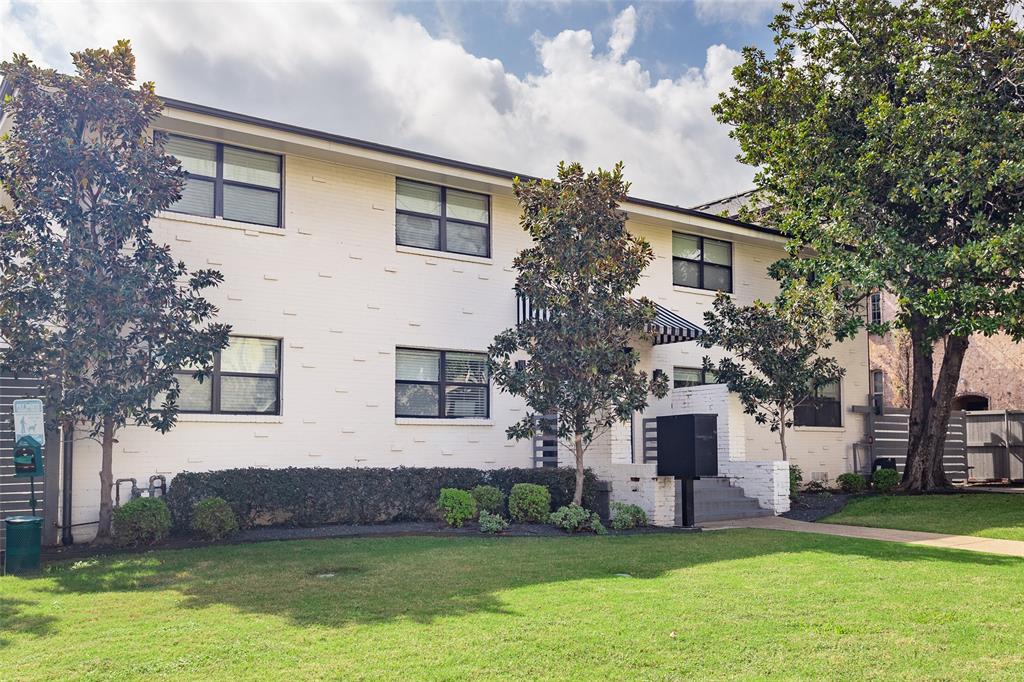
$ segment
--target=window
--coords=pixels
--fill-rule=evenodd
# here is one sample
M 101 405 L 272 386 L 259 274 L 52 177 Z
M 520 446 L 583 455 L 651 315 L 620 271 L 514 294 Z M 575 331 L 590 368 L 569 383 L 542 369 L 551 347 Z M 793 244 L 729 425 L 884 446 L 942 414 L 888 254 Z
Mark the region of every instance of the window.
M 874 324 L 882 324 L 881 297 L 880 292 L 872 292 L 869 297 L 869 323 Z
M 490 256 L 489 196 L 427 184 L 398 179 L 396 183 L 396 244 L 484 257 Z
M 795 408 L 793 422 L 795 426 L 828 427 L 842 427 L 840 391 L 840 383 L 836 381 L 816 389 L 814 396 Z
M 487 359 L 486 354 L 476 353 L 398 348 L 396 352 L 396 372 L 395 417 L 456 418 L 487 418 L 489 414 Z
M 277 227 L 281 225 L 281 178 L 282 158 L 276 155 L 239 148 L 227 145 L 171 135 L 166 141 L 165 152 L 178 158 L 188 175 L 179 200 L 169 210 L 192 215 L 222 218 L 235 221 Z
M 716 373 L 712 370 L 706 371 L 700 368 L 673 367 L 673 388 L 680 388 L 718 383 Z
M 176 376 L 181 390 L 178 402 L 181 412 L 225 414 L 280 414 L 280 353 L 281 345 L 280 340 L 239 336 L 230 338 L 229 346 L 215 355 L 212 375 L 199 382 L 187 371 L 176 372 Z
M 703 289 L 728 292 L 732 292 L 732 243 L 697 236 L 673 233 L 673 285 L 684 286 Z
M 880 370 L 873 370 L 871 373 L 871 382 L 872 404 L 875 414 L 882 414 L 884 403 L 884 373 Z

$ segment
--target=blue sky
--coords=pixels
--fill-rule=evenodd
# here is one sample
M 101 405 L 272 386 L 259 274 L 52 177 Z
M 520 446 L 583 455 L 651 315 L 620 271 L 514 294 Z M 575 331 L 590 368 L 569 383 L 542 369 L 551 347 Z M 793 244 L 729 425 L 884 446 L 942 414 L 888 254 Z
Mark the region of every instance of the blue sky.
M 70 70 L 69 52 L 131 38 L 137 57 L 139 78 L 154 81 L 160 94 L 236 111 L 534 175 L 552 175 L 559 160 L 578 160 L 591 167 L 624 162 L 635 195 L 680 205 L 693 205 L 749 188 L 753 171 L 735 162 L 736 146 L 709 110 L 730 83 L 743 45 L 771 46 L 767 24 L 778 5 L 772 0 L 686 0 L 678 2 L 596 2 L 516 0 L 485 2 L 78 2 L 0 2 L 0 51 L 25 53 L 40 64 Z

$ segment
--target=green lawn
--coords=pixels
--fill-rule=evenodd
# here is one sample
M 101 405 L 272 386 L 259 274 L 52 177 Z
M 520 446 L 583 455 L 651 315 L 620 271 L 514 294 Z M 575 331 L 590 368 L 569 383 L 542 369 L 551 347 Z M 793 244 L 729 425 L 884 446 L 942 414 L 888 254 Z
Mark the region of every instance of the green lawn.
M 960 535 L 967 535 L 1015 540 L 1024 540 L 1024 494 L 971 493 L 970 494 L 917 496 L 874 496 L 853 500 L 840 512 L 821 520 L 825 522 L 862 526 L 924 531 Z
M 714 532 L 617 537 L 516 538 L 418 537 L 281 542 L 161 552 L 55 565 L 41 579 L 0 578 L 0 680 L 164 678 L 168 679 L 502 679 L 861 678 L 1013 678 L 1024 668 L 1024 561 L 1015 558 L 800 533 L 735 530 Z

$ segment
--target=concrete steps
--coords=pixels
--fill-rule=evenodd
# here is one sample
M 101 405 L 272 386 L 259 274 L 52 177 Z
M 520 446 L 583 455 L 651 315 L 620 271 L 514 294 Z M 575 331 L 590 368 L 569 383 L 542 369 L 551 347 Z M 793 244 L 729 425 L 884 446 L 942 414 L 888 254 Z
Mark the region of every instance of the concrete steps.
M 694 507 L 695 523 L 699 523 L 733 519 L 772 516 L 771 511 L 761 508 L 756 500 L 744 496 L 742 489 L 731 484 L 730 479 L 716 477 L 712 478 L 704 478 L 694 481 Z

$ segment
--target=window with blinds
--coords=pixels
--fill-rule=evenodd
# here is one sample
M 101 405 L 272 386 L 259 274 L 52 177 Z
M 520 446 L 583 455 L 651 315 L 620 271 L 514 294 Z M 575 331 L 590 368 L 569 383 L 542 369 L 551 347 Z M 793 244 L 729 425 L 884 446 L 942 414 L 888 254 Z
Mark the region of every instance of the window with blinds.
M 396 354 L 395 417 L 458 418 L 487 418 L 489 414 L 489 391 L 486 354 L 462 352 L 398 348 Z
M 794 408 L 793 417 L 793 425 L 798 426 L 825 427 L 842 427 L 842 417 L 840 383 L 835 381 L 815 389 L 813 396 Z
M 732 279 L 732 243 L 691 235 L 673 233 L 673 285 L 717 291 L 731 292 L 733 286 Z
M 449 188 L 401 179 L 396 180 L 396 243 L 400 245 L 486 257 L 490 256 L 490 217 L 488 196 Z
M 718 383 L 717 378 L 717 373 L 712 370 L 706 371 L 702 368 L 673 367 L 673 388 L 681 388 Z
M 178 158 L 187 175 L 181 198 L 168 210 L 193 215 L 223 218 L 227 220 L 276 227 L 281 225 L 282 156 L 239 148 L 223 144 L 170 135 L 165 142 L 165 152 Z
M 175 374 L 180 388 L 179 405 L 181 412 L 227 414 L 280 414 L 280 340 L 254 337 L 232 336 L 226 348 L 215 355 L 212 375 L 200 381 L 194 378 L 193 372 L 183 370 Z

